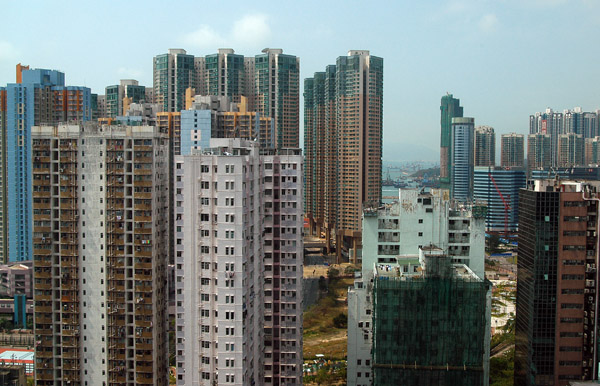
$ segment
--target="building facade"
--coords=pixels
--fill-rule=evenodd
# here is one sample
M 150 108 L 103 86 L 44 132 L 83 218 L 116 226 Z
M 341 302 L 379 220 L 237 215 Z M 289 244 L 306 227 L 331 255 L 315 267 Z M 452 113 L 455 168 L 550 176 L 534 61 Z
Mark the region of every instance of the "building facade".
M 277 148 L 298 148 L 300 143 L 299 139 L 299 104 L 300 88 L 299 84 L 300 64 L 298 56 L 283 54 L 283 50 L 266 48 L 262 53 L 255 56 L 254 61 L 254 82 L 255 86 L 254 97 L 254 109 L 264 117 L 270 117 L 274 120 L 275 134 L 274 143 Z
M 600 137 L 595 137 L 593 138 L 585 138 L 585 157 L 584 161 L 585 165 L 600 165 Z
M 259 113 L 262 118 L 270 117 L 274 127 L 273 143 L 278 148 L 298 148 L 300 143 L 299 138 L 299 74 L 300 60 L 296 56 L 284 54 L 282 49 L 265 48 L 262 53 L 252 57 L 247 57 L 237 54 L 231 49 L 219 49 L 217 53 L 200 57 L 195 57 L 180 49 L 170 49 L 168 54 L 161 55 L 154 57 L 154 98 L 156 103 L 162 104 L 164 112 L 179 112 L 186 109 L 186 89 L 191 88 L 194 94 L 230 97 L 235 104 L 241 102 L 241 97 L 246 96 L 247 111 Z
M 262 148 L 274 148 L 274 122 L 271 118 L 262 116 L 257 112 L 248 111 L 247 98 L 243 96 L 239 96 L 240 103 L 232 103 L 230 97 L 202 96 L 196 95 L 190 108 L 181 111 L 181 132 L 179 141 L 184 152 L 179 154 L 186 155 L 191 154 L 192 150 L 210 147 L 210 138 L 238 138 L 257 141 Z
M 33 272 L 32 261 L 7 265 L 0 265 L 0 294 L 4 297 L 12 298 L 16 295 L 24 295 L 28 299 L 33 299 Z
M 440 108 L 441 112 L 441 130 L 440 153 L 440 187 L 446 189 L 451 189 L 452 149 L 452 118 L 459 117 L 463 117 L 463 107 L 460 106 L 460 101 L 458 98 L 454 98 L 452 94 L 447 94 L 441 98 L 441 104 Z
M 168 137 L 154 128 L 146 126 L 128 127 L 87 125 L 36 126 L 32 129 L 34 244 L 34 284 L 36 352 L 36 385 L 70 384 L 75 385 L 168 385 L 167 310 L 168 194 Z
M 555 112 L 549 108 L 544 112 L 538 112 L 530 116 L 530 134 L 550 134 L 552 143 L 552 166 L 561 166 L 560 162 L 561 154 L 559 147 L 560 135 L 567 134 L 581 135 L 584 139 L 593 138 L 599 135 L 600 129 L 598 117 L 599 111 L 589 112 L 584 112 L 580 106 L 575 108 L 565 110 L 561 113 Z
M 247 384 L 286 385 L 302 383 L 302 258 L 303 251 L 302 157 L 299 149 L 260 149 L 255 143 L 239 139 L 213 139 L 211 146 L 196 154 L 176 157 L 176 290 L 177 312 L 177 385 Z
M 432 244 L 442 248 L 452 264 L 466 264 L 480 279 L 484 280 L 485 220 L 485 207 L 460 203 L 450 199 L 448 189 L 434 189 L 428 193 L 413 189 L 401 189 L 398 201 L 378 209 L 365 209 L 363 221 L 363 249 L 362 272 L 348 292 L 348 362 L 347 375 L 348 385 L 370 385 L 373 379 L 374 365 L 372 354 L 373 334 L 373 278 L 376 268 L 399 265 L 402 275 L 417 274 L 420 270 L 419 250 Z
M 496 146 L 494 128 L 487 126 L 479 126 L 475 128 L 474 151 L 475 151 L 474 166 L 495 166 L 495 150 Z
M 6 172 L 6 133 L 7 97 L 6 87 L 0 87 L 0 262 L 6 262 L 8 259 L 8 224 L 5 218 L 8 214 L 7 209 L 7 195 Z
M 106 105 L 106 115 L 102 117 L 107 117 L 114 118 L 118 116 L 122 116 L 126 115 L 128 105 L 132 103 L 146 102 L 146 86 L 140 86 L 138 80 L 128 79 L 125 80 L 121 80 L 119 85 L 115 85 L 107 86 L 105 91 Z M 126 102 L 123 98 L 127 98 Z
M 83 122 L 91 119 L 91 90 L 85 87 L 65 86 L 65 76 L 62 72 L 40 69 L 23 69 L 16 75 L 21 82 L 6 85 L 6 148 L 5 166 L 6 174 L 6 199 L 7 215 L 3 215 L 4 227 L 8 227 L 8 260 L 12 262 L 32 259 L 33 251 L 33 238 L 31 174 L 32 153 L 31 148 L 31 126 L 64 122 Z
M 218 49 L 218 53 L 195 58 L 195 63 L 199 81 L 197 86 L 199 95 L 208 96 L 224 96 L 229 97 L 235 102 L 239 102 L 241 96 L 247 96 L 251 91 L 246 88 L 254 85 L 246 83 L 245 60 L 244 55 L 235 54 L 234 49 Z
M 463 200 L 468 200 L 472 198 L 473 186 L 474 150 L 474 118 L 461 117 L 452 119 L 452 123 L 451 152 L 452 156 L 451 171 L 451 186 L 450 193 L 452 198 Z
M 466 265 L 452 265 L 443 250 L 433 246 L 420 248 L 418 272 L 406 274 L 402 257 L 398 257 L 398 264 L 377 265 L 373 281 L 373 385 L 470 385 L 477 386 L 489 384 L 489 362 L 491 306 L 491 282 L 477 276 Z
M 513 133 L 509 134 L 503 134 L 501 137 L 501 166 L 505 168 L 524 168 L 524 135 Z
M 562 386 L 574 381 L 598 380 L 598 363 L 596 356 L 598 325 L 594 315 L 598 308 L 597 281 L 598 252 L 597 248 L 598 216 L 598 182 L 576 182 L 553 180 L 536 180 L 530 187 L 521 191 L 520 200 L 519 252 L 516 312 L 515 385 L 549 385 Z
M 305 210 L 310 222 L 309 231 L 313 234 L 325 233 L 327 251 L 329 252 L 331 234 L 337 222 L 337 173 L 339 166 L 337 152 L 338 147 L 336 125 L 337 119 L 335 105 L 335 97 L 336 65 L 326 66 L 326 71 L 315 73 L 313 78 L 305 78 L 304 89 L 305 106 L 304 115 L 305 189 Z
M 167 54 L 156 55 L 153 60 L 153 86 L 154 102 L 162 106 L 162 111 L 167 112 L 179 112 L 185 108 L 185 93 L 187 88 L 195 88 L 197 85 L 197 74 L 195 70 L 195 60 L 193 55 L 188 55 L 184 49 L 169 49 Z
M 527 155 L 528 169 L 530 170 L 550 168 L 552 165 L 552 137 L 548 134 L 532 134 L 528 135 L 528 144 Z
M 306 157 L 311 168 L 306 170 L 306 179 L 311 183 L 307 197 L 311 200 L 306 214 L 312 219 L 311 232 L 316 229 L 316 224 L 327 225 L 327 235 L 335 228 L 337 251 L 350 249 L 350 259 L 355 262 L 360 261 L 361 224 L 363 203 L 379 203 L 381 199 L 381 169 L 383 109 L 383 59 L 370 55 L 369 51 L 349 51 L 348 56 L 339 56 L 335 66 L 329 66 L 324 74 L 318 72 L 312 80 L 306 81 L 309 86 L 305 94 L 305 115 L 308 119 L 305 124 L 305 144 L 308 150 Z M 323 209 L 312 204 L 326 199 Z M 335 186 L 327 186 L 329 176 L 334 178 Z M 332 135 L 329 142 L 319 140 L 327 135 Z M 331 210 L 335 210 L 335 215 L 331 215 Z M 318 85 L 311 88 L 311 84 Z
M 584 135 L 572 133 L 564 134 L 559 136 L 558 145 L 558 161 L 557 166 L 560 167 L 584 166 L 585 150 L 585 144 L 583 136 Z
M 475 201 L 487 203 L 486 228 L 486 232 L 516 232 L 518 228 L 519 210 L 519 190 L 526 187 L 526 174 L 524 168 L 512 168 L 508 169 L 500 167 L 474 167 L 474 190 L 473 197 Z

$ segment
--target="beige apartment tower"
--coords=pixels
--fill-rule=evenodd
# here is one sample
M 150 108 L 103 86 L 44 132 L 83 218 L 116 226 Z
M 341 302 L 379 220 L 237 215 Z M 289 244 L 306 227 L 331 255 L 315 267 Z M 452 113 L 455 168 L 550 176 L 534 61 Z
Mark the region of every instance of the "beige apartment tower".
M 552 140 L 550 134 L 537 133 L 528 135 L 528 145 L 527 154 L 528 168 L 529 170 L 549 168 L 552 164 Z
M 581 134 L 570 133 L 566 134 L 560 134 L 558 141 L 558 167 L 567 167 L 580 166 L 584 165 L 585 151 L 585 142 L 583 137 Z
M 507 168 L 517 167 L 519 168 L 524 167 L 524 135 L 513 133 L 508 134 L 503 134 L 501 137 L 501 166 Z
M 167 312 L 168 192 L 168 171 L 169 149 L 167 134 L 149 126 L 102 126 L 87 124 L 81 125 L 38 126 L 32 128 L 34 243 L 34 285 L 36 350 L 35 379 L 37 385 L 168 385 Z
M 383 101 L 383 59 L 370 55 L 369 51 L 351 50 L 348 55 L 339 57 L 335 66 L 328 66 L 324 73 L 315 73 L 314 77 L 305 80 L 305 108 L 306 188 L 305 195 L 306 213 L 310 221 L 310 232 L 319 234 L 324 232 L 328 241 L 335 229 L 337 257 L 344 251 L 348 251 L 349 260 L 360 263 L 360 257 L 363 205 L 378 205 L 381 200 L 381 169 Z
M 495 133 L 493 128 L 488 126 L 479 126 L 475 128 L 475 137 L 474 152 L 475 150 L 474 166 L 495 166 Z

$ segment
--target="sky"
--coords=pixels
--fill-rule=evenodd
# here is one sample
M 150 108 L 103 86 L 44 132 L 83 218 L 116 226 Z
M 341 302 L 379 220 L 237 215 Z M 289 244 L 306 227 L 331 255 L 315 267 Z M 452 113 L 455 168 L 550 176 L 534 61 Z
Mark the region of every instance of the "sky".
M 580 105 L 586 112 L 600 108 L 600 0 L 551 0 L 347 1 L 180 1 L 168 3 L 155 0 L 135 1 L 33 1 L 3 3 L 0 27 L 0 85 L 15 82 L 15 64 L 22 63 L 35 67 L 65 71 L 67 85 L 87 86 L 102 95 L 106 86 L 118 83 L 120 79 L 138 79 L 141 85 L 152 86 L 152 58 L 172 48 L 183 48 L 195 56 L 211 54 L 223 47 L 233 48 L 237 53 L 250 56 L 258 54 L 264 47 L 279 48 L 300 58 L 301 82 L 352 49 L 367 49 L 374 55 L 384 58 L 384 161 L 420 160 L 439 161 L 440 119 L 440 98 L 448 92 L 460 99 L 466 116 L 474 117 L 476 125 L 494 126 L 499 144 L 499 134 L 511 132 L 527 134 L 529 115 L 549 107 L 560 111 Z

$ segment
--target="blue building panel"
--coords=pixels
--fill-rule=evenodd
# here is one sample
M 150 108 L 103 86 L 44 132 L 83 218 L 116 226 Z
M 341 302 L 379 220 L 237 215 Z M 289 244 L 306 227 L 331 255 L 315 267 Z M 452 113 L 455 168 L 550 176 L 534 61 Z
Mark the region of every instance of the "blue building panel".
M 210 147 L 210 140 L 212 135 L 213 115 L 212 110 L 183 110 L 181 113 L 181 155 L 190 155 L 193 149 L 201 149 Z
M 475 201 L 483 201 L 487 203 L 486 227 L 486 231 L 493 232 L 504 232 L 506 226 L 508 232 L 513 232 L 517 231 L 519 221 L 518 217 L 519 209 L 519 191 L 526 186 L 526 175 L 524 169 L 506 169 L 498 167 L 474 167 L 474 192 L 473 196 Z M 506 210 L 505 202 L 509 206 Z
M 65 74 L 59 71 L 40 69 L 22 71 L 22 84 L 7 84 L 6 145 L 6 163 L 8 242 L 8 261 L 13 262 L 33 259 L 33 231 L 31 151 L 31 127 L 38 124 L 53 124 L 55 119 L 52 92 L 44 96 L 42 92 L 45 89 L 51 91 L 81 91 L 81 110 L 76 113 L 79 120 L 84 121 L 92 120 L 91 101 L 91 91 L 88 87 L 65 86 Z M 51 109 L 44 118 L 45 122 L 36 122 L 36 98 L 46 97 Z M 65 119 L 63 114 L 58 120 Z

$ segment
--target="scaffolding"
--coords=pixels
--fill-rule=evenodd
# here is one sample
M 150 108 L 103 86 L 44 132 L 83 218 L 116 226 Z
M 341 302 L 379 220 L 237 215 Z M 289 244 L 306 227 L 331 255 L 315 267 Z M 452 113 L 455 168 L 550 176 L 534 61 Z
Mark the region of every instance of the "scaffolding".
M 373 291 L 374 319 L 373 342 L 373 364 L 374 385 L 400 384 L 405 386 L 416 385 L 483 385 L 487 373 L 484 353 L 486 349 L 487 307 L 487 293 L 491 284 L 480 279 L 467 270 L 461 274 L 456 266 L 451 266 L 446 257 L 428 262 L 426 275 L 411 278 L 401 277 L 375 277 Z

